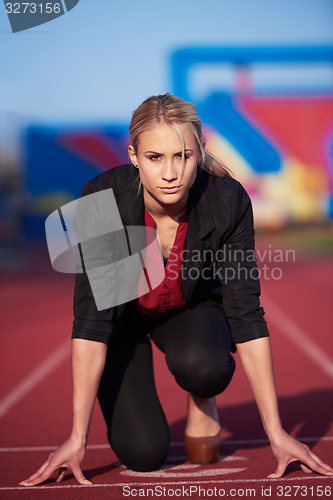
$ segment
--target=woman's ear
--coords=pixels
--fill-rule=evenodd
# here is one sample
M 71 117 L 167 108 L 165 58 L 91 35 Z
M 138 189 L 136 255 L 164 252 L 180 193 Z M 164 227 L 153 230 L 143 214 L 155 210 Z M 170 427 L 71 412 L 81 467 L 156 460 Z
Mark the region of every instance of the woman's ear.
M 137 161 L 137 158 L 135 153 L 134 148 L 132 145 L 129 145 L 128 148 L 128 153 L 130 160 L 133 164 L 136 168 L 138 163 Z

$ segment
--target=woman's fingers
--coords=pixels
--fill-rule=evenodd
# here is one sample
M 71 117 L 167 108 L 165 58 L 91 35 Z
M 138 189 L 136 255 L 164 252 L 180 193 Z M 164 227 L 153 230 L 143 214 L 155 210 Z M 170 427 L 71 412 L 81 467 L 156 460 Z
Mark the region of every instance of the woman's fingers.
M 18 484 L 21 485 L 25 485 L 22 483 L 27 483 L 34 480 L 36 478 L 48 467 L 50 461 L 50 457 L 49 457 L 36 472 L 32 475 L 26 480 Z
M 300 466 L 302 470 L 306 473 L 312 473 L 313 471 L 313 470 L 304 464 L 300 462 Z
M 26 480 L 21 482 L 20 485 L 25 486 L 34 486 L 43 482 L 49 478 L 57 469 L 59 469 L 56 482 L 62 481 L 68 468 L 71 469 L 75 477 L 80 484 L 93 484 L 85 478 L 80 467 L 85 455 L 85 446 L 80 443 L 78 444 L 75 440 L 69 439 L 54 452 L 50 454 L 47 461 L 40 467 L 36 473 L 31 476 Z
M 24 486 L 34 486 L 41 483 L 42 482 L 49 478 L 52 474 L 59 466 L 56 466 L 49 464 L 39 475 L 34 477 L 33 479 L 31 478 L 21 483 L 20 484 Z
M 332 473 L 333 473 L 333 469 L 329 465 L 324 462 L 316 455 L 310 450 L 309 449 L 309 453 L 312 458 L 313 459 L 320 465 L 329 472 Z
M 314 471 L 320 472 L 323 473 L 319 470 L 317 471 L 312 465 L 310 468 L 309 464 L 303 463 L 296 459 L 294 459 L 286 463 L 282 462 L 279 462 L 276 471 L 268 476 L 269 479 L 279 478 L 282 477 L 285 472 L 286 469 L 288 464 L 297 461 L 299 461 L 301 469 L 306 473 L 310 473 Z M 319 464 L 316 464 L 317 467 L 320 467 Z
M 332 468 L 330 467 L 317 457 L 314 453 L 309 450 L 308 453 L 308 458 L 301 461 L 306 466 L 310 468 L 314 471 L 324 475 L 332 475 L 333 473 Z
M 51 466 L 46 467 L 42 473 L 33 479 L 29 478 L 29 479 L 18 484 L 24 486 L 34 486 L 39 484 L 43 482 L 49 478 L 52 474 L 59 466 L 53 467 L 55 466 Z M 94 484 L 86 479 L 78 465 L 74 466 L 74 465 L 70 467 L 75 477 L 79 483 L 85 485 L 89 485 Z M 66 472 L 67 467 L 60 467 L 59 474 L 56 482 L 60 482 L 63 478 Z
M 67 467 L 60 467 L 57 479 L 56 478 L 56 482 L 61 482 L 64 477 L 65 474 L 67 470 Z
M 73 473 L 75 477 L 79 483 L 85 485 L 89 485 L 93 484 L 93 483 L 86 479 L 81 469 L 78 465 L 73 465 L 71 468 Z
M 305 453 L 303 457 L 297 458 L 292 459 L 286 462 L 287 461 L 280 460 L 277 467 L 276 471 L 272 474 L 267 477 L 271 479 L 282 477 L 285 471 L 288 464 L 295 461 L 299 461 L 301 467 L 303 471 L 307 473 L 316 472 L 325 475 L 333 475 L 333 471 L 331 467 L 326 464 L 318 457 L 307 447 L 306 448 L 303 444 Z
M 73 474 L 77 480 L 80 484 L 93 484 L 88 480 L 86 479 L 81 470 L 80 467 L 76 467 L 72 466 L 71 471 L 72 469 Z M 58 478 L 57 478 L 56 482 L 61 482 L 67 470 L 67 467 L 61 467 L 59 470 Z
M 282 477 L 288 464 L 288 463 L 280 461 L 278 464 L 276 471 L 268 476 L 269 479 L 278 478 Z

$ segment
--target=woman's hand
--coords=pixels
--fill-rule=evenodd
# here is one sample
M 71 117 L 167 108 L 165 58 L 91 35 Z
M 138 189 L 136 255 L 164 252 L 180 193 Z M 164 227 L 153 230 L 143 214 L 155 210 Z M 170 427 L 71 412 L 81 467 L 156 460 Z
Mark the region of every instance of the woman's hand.
M 72 341 L 72 369 L 73 391 L 73 426 L 69 439 L 58 449 L 50 454 L 47 461 L 39 468 L 37 472 L 24 481 L 19 484 L 23 486 L 34 486 L 46 480 L 55 470 L 59 469 L 57 482 L 60 482 L 64 476 L 67 468 L 71 469 L 78 482 L 83 485 L 93 484 L 85 478 L 81 469 L 81 464 L 85 456 L 86 442 L 89 433 L 89 429 L 97 393 L 102 373 L 104 368 L 107 349 L 107 344 L 100 342 L 74 338 Z
M 35 474 L 31 475 L 27 480 L 18 483 L 23 486 L 34 486 L 41 483 L 50 477 L 55 470 L 59 469 L 58 479 L 55 481 L 60 482 L 63 478 L 66 472 L 67 468 L 71 469 L 75 477 L 79 483 L 84 485 L 93 484 L 88 480 L 86 479 L 81 470 L 81 464 L 85 455 L 85 445 L 80 442 L 80 443 L 71 438 L 69 438 L 66 442 L 55 451 L 50 454 L 48 458 Z
M 282 477 L 288 464 L 298 460 L 303 471 L 309 473 L 313 471 L 325 475 L 333 475 L 333 471 L 332 468 L 321 460 L 311 451 L 309 447 L 301 443 L 293 438 L 282 429 L 278 433 L 271 437 L 270 442 L 273 453 L 278 461 L 278 465 L 275 472 L 267 477 L 270 478 L 277 478 Z

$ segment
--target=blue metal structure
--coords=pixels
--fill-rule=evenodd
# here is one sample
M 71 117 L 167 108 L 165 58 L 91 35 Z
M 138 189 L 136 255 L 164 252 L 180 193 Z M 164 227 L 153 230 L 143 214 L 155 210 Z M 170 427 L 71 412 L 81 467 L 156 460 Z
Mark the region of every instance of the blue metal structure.
M 172 57 L 172 80 L 174 94 L 190 102 L 191 98 L 189 93 L 188 76 L 189 70 L 193 65 L 215 63 L 230 63 L 238 67 L 250 67 L 254 63 L 309 63 L 328 62 L 333 63 L 333 47 L 223 47 L 201 48 L 189 48 L 176 51 Z M 242 156 L 251 166 L 256 173 L 263 173 L 278 172 L 281 168 L 281 155 L 271 137 L 268 136 L 253 123 L 250 123 L 237 107 L 237 98 L 224 92 L 214 92 L 204 101 L 197 104 L 197 111 L 203 122 L 211 125 L 237 149 Z

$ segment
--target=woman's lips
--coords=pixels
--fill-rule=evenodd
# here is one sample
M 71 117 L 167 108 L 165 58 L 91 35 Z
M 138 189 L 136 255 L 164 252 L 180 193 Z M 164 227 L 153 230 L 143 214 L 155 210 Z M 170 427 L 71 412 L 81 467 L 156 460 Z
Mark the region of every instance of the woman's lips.
M 175 193 L 179 190 L 181 186 L 175 186 L 173 187 L 162 187 L 158 188 L 161 189 L 164 193 L 171 194 Z

